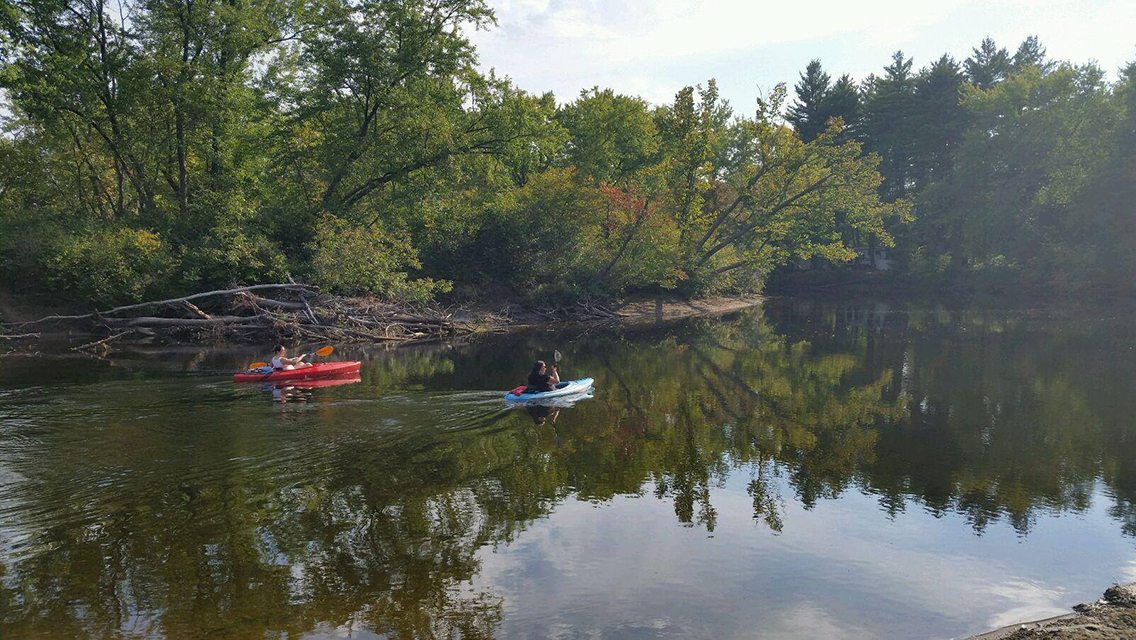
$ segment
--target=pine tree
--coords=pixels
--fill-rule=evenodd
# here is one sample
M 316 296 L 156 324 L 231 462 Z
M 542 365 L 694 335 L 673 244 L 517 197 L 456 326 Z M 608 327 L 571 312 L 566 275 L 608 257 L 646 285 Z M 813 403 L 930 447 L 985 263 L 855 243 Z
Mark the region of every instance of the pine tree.
M 788 118 L 802 139 L 807 142 L 813 140 L 825 130 L 828 117 L 825 110 L 825 102 L 830 90 L 830 76 L 824 72 L 819 60 L 812 60 L 808 65 L 806 71 L 800 75 L 800 80 L 795 86 L 797 98 L 794 104 L 789 108 Z
M 963 131 L 963 110 L 960 104 L 961 91 L 965 79 L 958 63 L 945 53 L 940 59 L 921 71 L 915 82 L 915 88 L 912 155 L 913 159 L 912 177 L 917 187 L 922 188 L 928 182 L 941 176 L 949 167 L 951 150 L 957 143 Z
M 840 77 L 833 85 L 825 98 L 823 110 L 826 118 L 839 117 L 843 119 L 844 125 L 844 139 L 858 138 L 861 130 L 861 115 L 862 109 L 860 92 L 854 80 L 846 73 Z
M 1012 59 L 1012 70 L 1019 71 L 1028 66 L 1033 66 L 1045 73 L 1051 69 L 1052 64 L 1046 60 L 1046 51 L 1036 35 L 1030 35 L 1021 43 Z
M 912 60 L 905 57 L 902 51 L 897 51 L 882 77 L 870 76 L 865 82 L 865 94 L 863 106 L 863 132 L 868 150 L 881 155 L 880 173 L 884 176 L 883 194 L 890 200 L 907 195 L 909 178 L 912 162 L 911 146 L 913 123 L 915 82 L 911 72 Z
M 973 84 L 982 89 L 989 89 L 1005 78 L 1011 67 L 1010 56 L 1005 48 L 998 48 L 993 39 L 988 37 L 983 40 L 978 48 L 973 49 L 973 55 L 964 62 L 967 77 Z

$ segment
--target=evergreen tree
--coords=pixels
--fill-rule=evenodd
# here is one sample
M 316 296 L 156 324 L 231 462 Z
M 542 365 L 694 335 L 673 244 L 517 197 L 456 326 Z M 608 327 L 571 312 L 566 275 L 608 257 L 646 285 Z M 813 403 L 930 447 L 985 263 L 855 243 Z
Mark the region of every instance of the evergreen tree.
M 973 55 L 964 62 L 967 77 L 971 83 L 982 89 L 989 89 L 1005 78 L 1011 67 L 1010 56 L 1005 48 L 998 48 L 993 39 L 989 37 L 983 39 L 978 48 L 973 49 Z
M 814 59 L 808 65 L 805 72 L 800 75 L 800 80 L 795 86 L 797 98 L 789 110 L 787 118 L 793 125 L 801 139 L 807 142 L 812 141 L 824 131 L 827 125 L 827 100 L 830 90 L 830 76 L 823 71 L 820 61 Z
M 849 139 L 857 138 L 860 134 L 862 109 L 860 91 L 855 82 L 849 75 L 845 74 L 840 77 L 828 93 L 824 101 L 824 110 L 826 118 L 839 117 L 843 119 L 844 125 L 844 138 Z
M 915 81 L 914 109 L 912 127 L 913 138 L 912 151 L 913 164 L 911 175 L 916 186 L 920 188 L 949 169 L 950 153 L 962 135 L 963 123 L 963 111 L 959 103 L 965 79 L 958 63 L 945 53 L 940 59 L 921 71 Z
M 912 152 L 911 143 L 913 127 L 915 80 L 911 73 L 912 60 L 905 57 L 902 51 L 893 53 L 892 64 L 886 67 L 882 77 L 870 76 L 865 83 L 863 128 L 867 149 L 881 155 L 880 171 L 885 181 L 882 187 L 882 193 L 888 200 L 906 196 L 909 186 L 908 182 L 912 163 Z
M 1012 59 L 1012 70 L 1019 71 L 1028 66 L 1035 66 L 1043 72 L 1047 72 L 1052 68 L 1052 64 L 1046 60 L 1046 51 L 1036 35 L 1030 35 L 1020 44 Z

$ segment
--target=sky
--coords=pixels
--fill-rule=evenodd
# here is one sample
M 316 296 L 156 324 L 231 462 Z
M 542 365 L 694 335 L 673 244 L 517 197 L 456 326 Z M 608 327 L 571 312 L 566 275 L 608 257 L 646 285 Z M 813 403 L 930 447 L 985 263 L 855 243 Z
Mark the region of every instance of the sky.
M 471 34 L 484 70 L 494 69 L 530 92 L 553 91 L 561 103 L 575 98 L 581 90 L 598 86 L 642 97 L 656 104 L 669 102 L 680 88 L 717 78 L 721 95 L 738 111 L 751 111 L 756 97 L 784 81 L 791 86 L 811 59 L 819 59 L 833 78 L 847 72 L 858 80 L 881 71 L 897 48 L 914 59 L 916 69 L 947 53 L 962 61 L 986 35 L 1013 52 L 1024 37 L 1037 34 L 1051 57 L 1081 62 L 1096 61 L 1115 79 L 1118 68 L 1136 58 L 1136 0 L 936 0 L 868 0 L 835 2 L 820 0 L 566 0 L 488 0 L 496 13 L 498 26 Z

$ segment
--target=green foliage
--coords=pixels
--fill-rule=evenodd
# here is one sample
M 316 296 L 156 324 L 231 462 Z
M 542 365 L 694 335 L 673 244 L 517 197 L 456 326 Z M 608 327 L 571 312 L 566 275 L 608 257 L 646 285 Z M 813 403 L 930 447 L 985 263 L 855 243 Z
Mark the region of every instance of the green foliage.
M 883 77 L 870 76 L 865 82 L 864 115 L 863 133 L 867 150 L 881 155 L 881 173 L 884 177 L 883 196 L 888 199 L 907 197 L 912 163 L 911 137 L 916 128 L 914 123 L 915 107 L 915 79 L 911 72 L 912 60 L 904 55 L 900 50 L 893 54 L 892 63 L 885 68 Z
M 433 294 L 450 290 L 450 283 L 427 278 L 411 280 L 405 270 L 420 267 L 414 248 L 405 236 L 387 232 L 373 227 L 361 227 L 331 216 L 325 216 L 318 221 L 311 248 L 310 275 L 313 282 L 331 291 L 350 295 L 372 293 L 391 299 L 420 302 L 430 299 Z
M 1056 284 L 1067 290 L 1085 282 L 1105 282 L 1097 252 L 1116 243 L 1098 209 L 1081 204 L 1096 199 L 1097 178 L 1128 150 L 1114 148 L 1117 111 L 1106 90 L 1099 70 L 1092 66 L 1076 68 L 1066 65 L 1046 74 L 1030 65 L 987 91 L 972 86 L 964 96 L 963 105 L 972 124 L 955 153 L 955 172 L 923 193 L 922 204 L 932 218 L 941 249 L 956 256 L 956 268 L 977 271 L 1003 272 L 1002 280 L 1016 278 L 1039 284 Z
M 862 119 L 854 135 L 880 157 L 881 195 L 885 200 L 909 199 L 915 204 L 915 225 L 885 224 L 885 230 L 897 240 L 902 270 L 929 285 L 947 283 L 1003 288 L 1024 285 L 1082 292 L 1100 288 L 1133 291 L 1130 275 L 1134 262 L 1133 226 L 1127 212 L 1134 194 L 1131 176 L 1136 157 L 1130 125 L 1130 71 L 1121 70 L 1120 81 L 1110 86 L 1100 68 L 1049 61 L 1039 39 L 1030 35 L 1012 56 L 987 37 L 961 66 L 946 54 L 916 73 L 910 60 L 898 51 L 881 76 L 870 76 L 863 84 Z M 811 64 L 798 87 L 798 103 L 789 115 L 799 129 L 807 130 L 806 106 L 814 88 L 828 86 L 818 64 Z M 878 240 L 870 234 L 866 242 L 871 246 Z
M 1006 49 L 997 47 L 993 39 L 988 37 L 983 39 L 978 48 L 973 48 L 973 55 L 966 60 L 964 64 L 969 81 L 980 89 L 989 89 L 1005 78 L 1011 69 L 1011 59 Z M 1029 54 L 1023 51 L 1023 57 Z
M 761 279 L 774 268 L 795 260 L 821 256 L 836 262 L 851 260 L 855 255 L 846 242 L 861 234 L 874 237 L 887 246 L 893 241 L 885 226 L 888 221 L 907 222 L 910 208 L 903 200 L 888 204 L 880 199 L 878 191 L 882 179 L 877 171 L 878 156 L 862 155 L 859 143 L 843 138 L 841 120 L 831 120 L 825 133 L 806 144 L 782 119 L 785 90 L 782 84 L 766 99 L 761 101 L 754 119 L 738 119 L 730 133 L 729 162 L 715 169 L 723 178 L 707 216 L 700 219 L 684 234 L 690 240 L 684 247 L 684 267 L 692 282 L 726 289 L 744 284 L 748 278 Z M 842 219 L 843 230 L 837 224 L 838 213 Z
M 1082 281 L 1120 285 L 1117 268 L 1133 265 L 1133 224 L 1123 213 L 1132 191 L 1131 72 L 1112 88 L 1098 69 L 1051 63 L 1037 38 L 1026 39 L 1012 57 L 988 38 L 962 66 L 946 55 L 918 72 L 903 53 L 859 86 L 846 74 L 834 82 L 816 60 L 801 75 L 791 107 L 780 85 L 750 114 L 736 114 L 719 97 L 715 81 L 678 90 L 672 103 L 657 105 L 598 86 L 559 107 L 553 94 L 530 95 L 494 73 L 481 74 L 467 32 L 495 21 L 485 0 L 328 0 L 320 3 L 144 2 L 125 20 L 108 0 L 69 5 L 61 2 L 7 3 L 0 19 L 0 80 L 11 114 L 0 148 L 0 273 L 8 287 L 54 292 L 94 304 L 307 274 L 334 290 L 424 300 L 452 281 L 467 289 L 509 290 L 534 299 L 622 295 L 673 289 L 688 294 L 759 289 L 773 270 L 802 261 L 849 262 L 860 248 L 898 245 L 912 271 L 966 277 L 980 271 L 1070 287 Z M 918 204 L 920 221 L 912 226 L 909 201 Z M 104 245 L 123 249 L 121 260 L 103 252 Z
M 1029 66 L 1033 66 L 1044 72 L 1052 70 L 1053 64 L 1046 59 L 1046 51 L 1037 36 L 1031 34 L 1020 44 L 1012 59 L 1012 67 L 1014 71 L 1020 71 Z
M 228 282 L 245 282 L 280 281 L 287 275 L 288 263 L 285 255 L 278 246 L 266 237 L 228 220 L 222 220 L 208 230 L 208 234 L 190 248 L 182 261 L 180 277 L 189 287 L 201 282 L 223 283 Z
M 830 87 L 830 76 L 823 71 L 819 60 L 812 60 L 808 65 L 805 72 L 801 74 L 799 82 L 795 85 L 796 101 L 790 108 L 787 119 L 791 122 L 801 138 L 807 142 L 813 140 L 826 129 L 828 117 L 825 108 L 825 103 Z
M 71 291 L 87 299 L 115 302 L 137 302 L 155 294 L 169 275 L 176 260 L 169 254 L 170 248 L 156 233 L 143 230 L 125 229 L 97 229 L 76 233 L 58 233 L 41 257 L 44 276 L 49 284 L 62 290 Z
M 857 130 L 860 116 L 860 95 L 855 83 L 847 74 L 840 77 L 836 83 L 830 83 L 830 76 L 823 71 L 819 60 L 811 61 L 795 86 L 796 100 L 789 108 L 787 118 L 804 142 L 811 142 L 827 130 L 829 119 L 841 117 L 845 128 L 845 135 L 852 135 Z
M 658 131 L 645 101 L 639 98 L 619 95 L 610 89 L 593 88 L 589 91 L 584 91 L 576 101 L 565 106 L 559 113 L 559 120 L 571 135 L 568 153 L 571 162 L 582 175 L 598 183 L 623 184 L 635 173 L 656 161 L 659 147 Z

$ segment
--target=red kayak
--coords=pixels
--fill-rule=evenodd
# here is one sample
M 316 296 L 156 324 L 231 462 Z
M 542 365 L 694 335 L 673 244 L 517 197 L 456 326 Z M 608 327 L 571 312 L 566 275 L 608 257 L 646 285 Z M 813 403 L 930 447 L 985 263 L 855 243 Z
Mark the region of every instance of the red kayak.
M 358 372 L 361 365 L 361 361 L 346 361 L 344 362 L 324 362 L 315 364 L 309 367 L 287 370 L 264 371 L 259 369 L 247 370 L 234 374 L 234 382 L 270 382 L 292 380 L 310 380 L 322 378 L 339 377 Z

